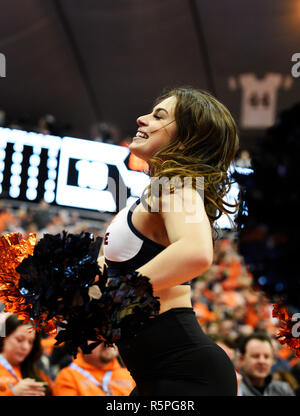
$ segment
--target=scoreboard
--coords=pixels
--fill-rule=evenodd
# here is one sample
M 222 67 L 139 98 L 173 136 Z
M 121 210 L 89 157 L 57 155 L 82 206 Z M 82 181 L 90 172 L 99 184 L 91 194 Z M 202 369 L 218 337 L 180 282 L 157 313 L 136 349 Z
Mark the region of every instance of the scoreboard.
M 150 179 L 146 174 L 128 169 L 129 149 L 125 147 L 70 137 L 60 137 L 4 128 L 0 128 L 0 197 L 5 198 L 36 202 L 42 199 L 51 204 L 95 210 L 103 212 L 116 212 L 128 203 L 137 199 L 150 181 Z

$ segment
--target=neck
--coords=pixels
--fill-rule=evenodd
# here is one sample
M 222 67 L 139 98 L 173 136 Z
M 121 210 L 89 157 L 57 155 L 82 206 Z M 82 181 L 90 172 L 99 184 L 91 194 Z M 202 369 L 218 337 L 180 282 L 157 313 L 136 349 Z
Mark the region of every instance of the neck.
M 3 352 L 1 352 L 0 355 L 1 356 L 12 366 L 18 365 L 16 364 L 10 360 L 9 359 L 5 353 Z

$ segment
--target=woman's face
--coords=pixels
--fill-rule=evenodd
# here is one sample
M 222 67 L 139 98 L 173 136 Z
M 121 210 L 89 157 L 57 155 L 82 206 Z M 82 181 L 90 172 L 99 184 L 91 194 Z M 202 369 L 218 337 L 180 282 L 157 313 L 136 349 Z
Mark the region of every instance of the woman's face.
M 176 96 L 172 96 L 164 100 L 154 107 L 152 112 L 146 115 L 141 116 L 136 120 L 139 127 L 135 136 L 132 140 L 132 142 L 129 146 L 130 151 L 138 157 L 146 161 L 150 159 L 156 151 L 157 151 L 162 147 L 168 144 L 172 139 L 176 137 L 177 131 L 177 127 L 174 115 L 176 103 Z
M 2 354 L 7 360 L 10 364 L 15 365 L 21 364 L 24 360 L 30 353 L 32 349 L 35 337 L 35 331 L 31 326 L 27 325 L 20 325 L 9 336 L 5 337 L 3 345 Z

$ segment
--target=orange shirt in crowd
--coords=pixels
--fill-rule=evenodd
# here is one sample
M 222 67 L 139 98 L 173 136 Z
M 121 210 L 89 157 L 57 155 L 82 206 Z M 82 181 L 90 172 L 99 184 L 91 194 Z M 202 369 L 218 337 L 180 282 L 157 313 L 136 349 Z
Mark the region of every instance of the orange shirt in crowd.
M 260 320 L 266 320 L 268 324 L 268 329 L 272 330 L 276 328 L 276 327 L 270 318 L 271 313 L 270 311 L 271 305 L 270 303 L 266 303 L 262 304 L 259 303 L 255 304 L 248 304 L 245 306 L 246 310 L 246 314 L 245 323 L 255 328 L 258 324 Z
M 282 345 L 280 349 L 277 353 L 278 357 L 279 357 L 284 360 L 288 360 L 287 361 L 293 356 L 293 350 L 286 345 Z
M 219 268 L 219 272 L 226 272 L 227 274 L 227 278 L 222 281 L 222 285 L 225 290 L 234 290 L 238 288 L 239 284 L 238 279 L 242 272 L 242 265 L 239 259 L 232 259 L 232 260 L 229 264 L 225 262 L 221 262 L 218 266 Z
M 258 313 L 257 313 L 255 305 L 249 304 L 247 305 L 246 306 L 246 311 L 245 324 L 252 326 L 254 329 L 258 323 L 259 319 Z
M 243 305 L 244 301 L 243 295 L 239 293 L 240 292 L 229 290 L 227 290 L 222 293 L 220 297 L 223 302 L 227 307 L 232 309 L 237 306 L 239 305 Z
M 91 379 L 77 369 L 72 367 L 72 364 L 64 368 L 60 371 L 55 379 L 53 393 L 56 396 L 105 396 L 106 394 L 104 390 L 101 386 L 106 373 L 111 371 L 111 375 L 109 375 L 107 385 L 110 395 L 115 396 L 128 396 L 135 386 L 135 384 L 128 370 L 120 366 L 118 359 L 114 358 L 102 368 L 97 368 L 89 364 L 84 360 L 83 356 L 80 352 L 77 357 L 73 362 L 77 366 L 84 370 L 86 372 L 91 375 Z M 94 381 L 98 382 L 97 386 Z
M 14 396 L 11 386 L 12 386 L 16 385 L 19 381 L 23 379 L 21 372 L 21 367 L 19 366 L 11 366 L 13 370 L 18 378 L 18 379 L 7 369 L 0 363 L 0 396 Z M 40 376 L 44 379 L 43 380 L 47 382 L 51 390 L 52 390 L 52 383 L 50 378 L 46 376 L 42 371 Z
M 18 380 L 10 373 L 8 369 L 6 369 L 1 363 L 0 366 L 0 395 L 3 396 L 12 396 L 14 395 L 12 391 L 11 386 L 13 386 L 17 384 L 22 378 L 20 366 L 12 366 L 12 368 L 19 380 Z
M 210 311 L 207 305 L 203 303 L 197 302 L 196 301 L 193 305 L 193 308 L 195 312 L 197 319 L 200 325 L 204 324 L 205 323 L 210 322 L 217 319 L 217 314 L 214 312 Z
M 41 339 L 41 343 L 43 350 L 44 354 L 48 355 L 49 357 L 52 353 L 54 348 L 54 346 L 56 342 L 56 338 L 55 340 L 56 335 L 50 335 L 45 338 L 43 338 Z
M 12 221 L 12 223 L 15 219 L 14 215 L 8 212 L 2 212 L 4 213 L 0 213 L 0 233 L 2 233 L 6 228 L 9 221 Z

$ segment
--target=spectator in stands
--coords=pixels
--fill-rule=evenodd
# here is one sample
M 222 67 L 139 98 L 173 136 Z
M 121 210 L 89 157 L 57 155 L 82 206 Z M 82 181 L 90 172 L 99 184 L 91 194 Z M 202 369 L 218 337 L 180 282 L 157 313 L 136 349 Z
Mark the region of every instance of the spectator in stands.
M 288 358 L 293 355 L 293 353 L 291 349 L 287 347 L 282 345 L 277 339 L 273 339 L 271 340 L 272 344 L 274 353 L 274 358 L 273 365 L 271 371 L 272 375 L 273 374 L 279 370 L 285 370 L 289 371 L 290 370 L 290 366 Z
M 111 144 L 117 144 L 119 141 L 120 134 L 119 129 L 115 124 L 105 121 L 102 121 L 92 124 L 91 129 L 91 139 L 97 142 L 101 142 Z
M 40 117 L 37 124 L 36 132 L 47 135 L 47 134 L 51 134 L 53 133 L 52 128 L 56 121 L 54 116 L 50 114 L 47 114 Z
M 32 327 L 17 319 L 16 315 L 9 315 L 5 321 L 5 337 L 0 337 L 0 396 L 40 396 L 51 395 L 51 390 L 52 384 L 50 379 L 38 368 L 37 364 L 42 354 L 42 350 L 39 336 Z
M 18 219 L 19 222 L 20 232 L 25 234 L 26 233 L 34 232 L 35 233 L 37 232 L 37 228 L 33 222 L 33 216 L 34 212 L 33 209 L 25 206 L 21 206 L 16 210 L 15 214 Z
M 48 356 L 49 360 L 49 364 L 51 371 L 51 376 L 54 381 L 56 377 L 59 372 L 64 368 L 71 364 L 73 358 L 69 351 L 64 343 L 59 345 L 54 345 L 52 350 L 49 354 Z
M 242 151 L 241 149 L 239 156 L 236 161 L 236 166 L 244 168 L 251 168 L 251 159 L 250 154 L 247 149 L 243 149 Z
M 277 380 L 287 382 L 290 386 L 292 390 L 296 393 L 299 387 L 299 385 L 297 381 L 290 371 L 289 371 L 285 369 L 279 369 L 274 372 L 272 378 L 274 379 L 272 380 Z
M 55 380 L 54 387 L 54 396 L 127 396 L 134 389 L 135 384 L 127 369 L 123 368 L 120 364 L 117 357 L 118 353 L 117 349 L 113 347 L 105 347 L 104 344 L 100 344 L 89 354 L 85 354 L 79 353 L 77 357 L 69 366 L 62 369 L 58 374 Z
M 296 362 L 292 365 L 291 366 L 291 370 L 290 370 L 292 374 L 296 379 L 299 385 L 300 385 L 300 358 L 299 358 L 295 360 Z
M 239 395 L 244 396 L 293 396 L 295 395 L 289 384 L 286 382 L 276 380 L 272 380 L 272 376 L 270 374 L 274 358 L 274 353 L 271 340 L 265 333 L 254 333 L 241 339 L 239 343 L 240 356 L 239 359 L 239 368 L 243 378 L 239 387 Z
M 43 200 L 41 200 L 39 204 L 39 209 L 33 214 L 33 218 L 32 219 L 36 226 L 37 226 L 38 230 L 44 229 L 51 221 L 52 217 L 50 213 L 49 212 L 49 207 L 47 203 Z
M 10 224 L 15 223 L 15 217 L 10 211 L 8 207 L 6 207 L 0 200 L 0 233 L 3 233 L 10 229 Z

